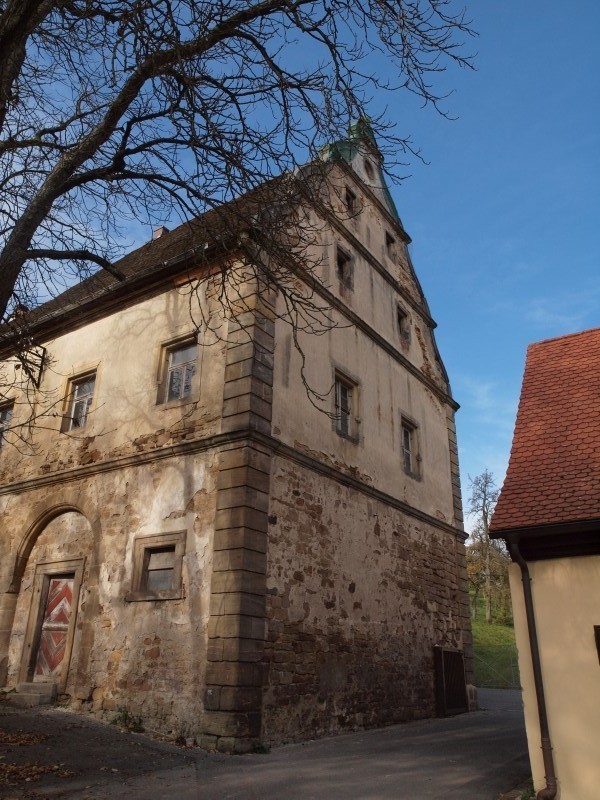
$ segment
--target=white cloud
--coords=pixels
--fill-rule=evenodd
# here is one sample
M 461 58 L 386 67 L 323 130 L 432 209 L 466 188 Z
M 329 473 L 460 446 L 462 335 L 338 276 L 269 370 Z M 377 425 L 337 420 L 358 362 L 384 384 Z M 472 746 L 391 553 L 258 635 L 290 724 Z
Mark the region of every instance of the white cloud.
M 539 328 L 550 329 L 549 335 L 559 335 L 566 332 L 573 332 L 598 323 L 597 315 L 600 302 L 600 282 L 594 281 L 583 289 L 576 291 L 548 296 L 532 297 L 525 305 L 523 311 L 524 318 Z
M 469 376 L 463 376 L 458 381 L 462 413 L 482 425 L 489 425 L 495 430 L 512 431 L 514 424 L 518 400 L 518 396 L 506 396 L 506 387 L 502 387 L 495 381 L 481 379 Z

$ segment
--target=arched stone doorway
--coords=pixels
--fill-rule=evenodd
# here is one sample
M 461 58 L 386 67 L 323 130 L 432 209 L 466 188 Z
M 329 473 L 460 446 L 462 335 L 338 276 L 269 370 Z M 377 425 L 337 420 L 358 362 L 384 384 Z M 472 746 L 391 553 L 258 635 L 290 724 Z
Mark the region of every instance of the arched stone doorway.
M 67 692 L 78 658 L 78 620 L 93 552 L 93 539 L 91 526 L 85 516 L 74 508 L 55 509 L 43 518 L 23 541 L 16 567 L 15 588 L 18 592 L 9 651 L 9 686 L 22 682 L 54 683 L 59 694 Z

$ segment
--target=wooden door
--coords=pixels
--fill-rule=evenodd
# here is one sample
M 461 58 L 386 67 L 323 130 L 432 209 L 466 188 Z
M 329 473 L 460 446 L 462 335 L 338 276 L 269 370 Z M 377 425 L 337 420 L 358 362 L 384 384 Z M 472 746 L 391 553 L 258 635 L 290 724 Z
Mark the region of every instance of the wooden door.
M 71 574 L 66 576 L 48 576 L 48 590 L 45 603 L 35 662 L 33 681 L 48 681 L 59 677 L 66 651 L 73 605 L 73 588 L 75 576 Z

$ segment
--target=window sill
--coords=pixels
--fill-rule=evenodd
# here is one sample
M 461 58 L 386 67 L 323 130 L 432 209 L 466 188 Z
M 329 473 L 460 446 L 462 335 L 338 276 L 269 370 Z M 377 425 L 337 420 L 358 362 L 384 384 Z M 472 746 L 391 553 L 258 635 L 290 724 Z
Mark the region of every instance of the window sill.
M 354 435 L 346 434 L 336 429 L 334 430 L 338 437 L 347 441 L 355 445 L 359 443 L 359 435 Z
M 177 400 L 173 400 L 164 402 L 159 402 L 156 404 L 158 408 L 165 410 L 184 407 L 199 402 L 196 398 L 185 397 L 187 398 Z
M 422 477 L 421 473 L 412 472 L 404 469 L 404 473 L 409 477 L 413 479 L 413 480 L 420 481 L 422 480 Z
M 125 596 L 125 602 L 159 601 L 170 600 L 180 600 L 185 598 L 181 591 L 168 591 L 154 592 L 130 591 Z

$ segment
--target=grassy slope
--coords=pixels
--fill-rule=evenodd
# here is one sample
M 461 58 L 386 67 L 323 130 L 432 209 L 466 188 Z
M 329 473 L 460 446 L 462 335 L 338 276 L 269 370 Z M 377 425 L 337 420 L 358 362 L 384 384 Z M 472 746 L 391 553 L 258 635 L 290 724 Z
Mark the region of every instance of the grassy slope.
M 486 624 L 483 620 L 482 610 L 478 609 L 477 618 L 472 621 L 475 679 L 476 686 L 491 688 L 516 688 L 520 686 L 514 630 L 512 626 L 496 624 Z

